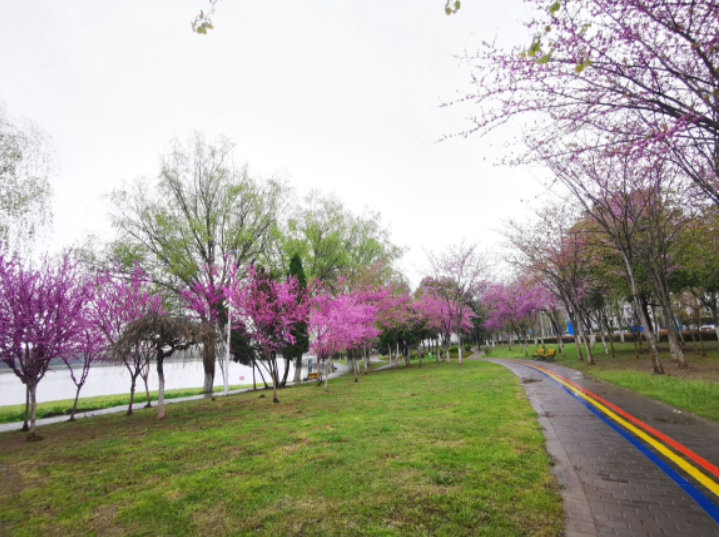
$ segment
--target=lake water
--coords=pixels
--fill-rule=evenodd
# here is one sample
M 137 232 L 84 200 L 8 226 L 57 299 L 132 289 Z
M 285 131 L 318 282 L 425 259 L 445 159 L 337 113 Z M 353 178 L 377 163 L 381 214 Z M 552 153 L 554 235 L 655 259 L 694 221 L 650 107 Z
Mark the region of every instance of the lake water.
M 110 365 L 91 368 L 87 380 L 80 393 L 80 397 L 86 397 L 128 393 L 130 388 L 130 375 L 124 366 Z M 164 367 L 166 390 L 180 388 L 202 388 L 204 376 L 202 361 L 197 359 L 166 361 Z M 76 389 L 67 367 L 63 365 L 54 365 L 37 386 L 37 402 L 42 402 L 74 398 Z M 0 373 L 0 405 L 25 404 L 25 387 L 11 370 L 3 369 Z M 253 384 L 253 369 L 231 361 L 229 368 L 229 385 Z M 149 383 L 150 390 L 158 390 L 158 380 L 155 364 L 151 364 Z M 220 367 L 216 362 L 216 372 L 213 385 L 223 388 L 223 381 Z M 144 385 L 142 379 L 138 377 L 135 393 L 144 393 Z M 263 387 L 262 380 L 256 369 L 256 381 Z M 280 374 L 283 374 L 284 360 L 279 360 Z M 294 369 L 293 364 L 288 375 L 289 380 L 293 379 Z M 270 385 L 270 379 L 268 373 L 263 369 L 266 380 Z M 307 376 L 307 371 L 304 367 L 301 373 L 303 377 Z M 81 372 L 77 369 L 76 376 Z

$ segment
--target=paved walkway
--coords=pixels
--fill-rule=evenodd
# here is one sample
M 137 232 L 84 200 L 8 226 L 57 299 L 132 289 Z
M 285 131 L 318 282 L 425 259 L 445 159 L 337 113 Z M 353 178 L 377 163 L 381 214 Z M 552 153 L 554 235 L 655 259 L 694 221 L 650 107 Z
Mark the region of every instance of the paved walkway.
M 653 536 L 673 535 L 718 536 L 718 483 L 719 429 L 718 424 L 562 366 L 525 360 L 487 359 L 509 368 L 520 378 L 545 434 L 549 453 L 555 460 L 554 471 L 561 485 L 567 519 L 566 535 L 570 537 L 598 535 Z

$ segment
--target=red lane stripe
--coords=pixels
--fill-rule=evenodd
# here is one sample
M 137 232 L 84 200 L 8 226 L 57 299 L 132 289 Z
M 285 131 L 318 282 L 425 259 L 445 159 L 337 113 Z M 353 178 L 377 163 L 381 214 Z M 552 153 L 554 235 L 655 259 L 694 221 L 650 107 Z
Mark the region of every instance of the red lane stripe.
M 534 364 L 532 367 L 538 368 L 557 376 L 615 411 L 659 438 L 696 462 L 717 477 L 719 477 L 719 468 L 684 446 L 657 430 L 636 418 L 608 401 L 580 386 L 572 381 L 549 369 Z

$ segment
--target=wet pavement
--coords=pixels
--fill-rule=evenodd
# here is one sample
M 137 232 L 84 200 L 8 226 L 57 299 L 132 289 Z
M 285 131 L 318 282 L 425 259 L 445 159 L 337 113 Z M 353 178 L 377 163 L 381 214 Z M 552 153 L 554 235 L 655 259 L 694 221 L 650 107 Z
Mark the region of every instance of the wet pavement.
M 509 368 L 520 378 L 546 437 L 548 453 L 555 459 L 554 471 L 562 488 L 567 519 L 566 536 L 614 535 L 635 536 L 691 535 L 696 536 L 715 536 L 719 535 L 718 515 L 719 424 L 559 365 L 520 360 L 487 359 Z M 637 424 L 635 433 L 627 425 L 635 426 L 632 420 L 610 406 L 614 405 L 658 432 L 655 436 Z M 555 373 L 606 401 L 602 402 L 586 394 L 585 398 L 569 382 L 565 387 Z M 604 409 L 621 419 L 616 419 Z

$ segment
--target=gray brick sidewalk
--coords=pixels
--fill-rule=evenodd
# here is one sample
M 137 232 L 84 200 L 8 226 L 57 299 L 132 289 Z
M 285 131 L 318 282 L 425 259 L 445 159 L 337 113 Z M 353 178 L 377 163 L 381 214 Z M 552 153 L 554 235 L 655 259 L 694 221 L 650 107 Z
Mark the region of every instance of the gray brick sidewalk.
M 505 360 L 488 359 L 510 369 L 520 378 L 546 436 L 548 452 L 555 460 L 554 472 L 563 488 L 564 506 L 567 518 L 566 535 L 570 537 L 596 535 L 653 536 L 678 535 L 701 536 L 719 536 L 719 526 L 701 506 L 643 453 L 555 382 L 535 369 Z M 719 429 L 717 424 L 630 391 L 593 378 L 563 366 L 529 361 L 533 365 L 541 365 L 605 399 L 690 449 L 718 467 L 719 456 Z M 661 457 L 717 506 L 719 498 L 669 461 Z M 701 470 L 704 474 L 719 482 L 711 473 Z

